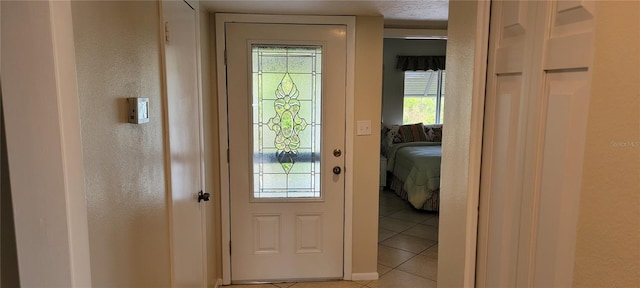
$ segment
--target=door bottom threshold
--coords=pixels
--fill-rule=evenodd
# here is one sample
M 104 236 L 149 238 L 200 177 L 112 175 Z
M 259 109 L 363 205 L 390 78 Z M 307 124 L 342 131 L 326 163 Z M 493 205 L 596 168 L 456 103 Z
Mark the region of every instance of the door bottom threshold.
M 328 277 L 326 278 L 303 278 L 281 279 L 255 280 L 232 280 L 230 284 L 235 285 L 260 284 L 266 284 L 289 283 L 312 282 L 338 281 L 341 281 L 345 279 L 341 277 Z

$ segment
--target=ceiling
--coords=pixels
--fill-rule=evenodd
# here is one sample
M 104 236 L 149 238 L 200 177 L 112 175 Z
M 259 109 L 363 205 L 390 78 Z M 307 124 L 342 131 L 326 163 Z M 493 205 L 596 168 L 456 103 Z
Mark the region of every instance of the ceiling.
M 290 0 L 286 1 L 250 0 L 222 1 L 212 0 L 200 1 L 208 11 L 219 12 L 252 13 L 261 14 L 288 14 L 311 15 L 363 15 L 367 16 L 378 15 L 384 16 L 386 28 L 417 28 L 444 29 L 447 25 L 449 0 L 424 0 L 420 1 L 396 0 L 377 1 L 361 0 Z

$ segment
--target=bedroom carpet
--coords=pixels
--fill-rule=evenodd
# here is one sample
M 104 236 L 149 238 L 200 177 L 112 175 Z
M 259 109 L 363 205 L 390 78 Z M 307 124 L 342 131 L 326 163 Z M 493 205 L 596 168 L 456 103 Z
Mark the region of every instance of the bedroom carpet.
M 438 214 L 430 212 L 416 210 L 392 191 L 386 190 L 380 190 L 380 212 L 378 240 L 378 266 L 379 280 L 371 281 L 344 281 L 270 284 L 254 285 L 232 285 L 227 287 L 240 288 L 358 288 L 425 288 L 436 287 L 438 247 Z

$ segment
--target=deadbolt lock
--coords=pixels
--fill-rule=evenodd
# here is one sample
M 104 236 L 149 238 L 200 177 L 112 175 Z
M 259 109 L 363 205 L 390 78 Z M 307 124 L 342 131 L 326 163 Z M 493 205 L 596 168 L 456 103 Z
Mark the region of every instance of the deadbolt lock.
M 336 157 L 340 157 L 342 155 L 342 151 L 338 148 L 337 148 L 333 150 L 333 155 Z

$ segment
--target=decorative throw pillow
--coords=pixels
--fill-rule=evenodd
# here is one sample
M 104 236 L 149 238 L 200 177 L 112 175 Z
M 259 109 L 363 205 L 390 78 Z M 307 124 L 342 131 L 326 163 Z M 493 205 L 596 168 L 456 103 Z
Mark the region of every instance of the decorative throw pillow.
M 381 125 L 381 139 L 380 137 L 381 145 L 381 149 L 380 151 L 381 155 L 385 155 L 386 156 L 389 145 L 387 142 L 386 136 L 390 130 L 389 128 L 383 125 Z
M 399 132 L 399 125 L 392 125 L 389 129 L 385 136 L 387 147 L 389 147 L 394 144 L 403 142 L 402 137 Z
M 408 142 L 427 141 L 427 136 L 425 132 L 424 131 L 424 127 L 422 123 L 418 123 L 416 124 L 404 125 L 400 126 L 399 130 L 403 140 L 403 142 L 407 143 Z
M 393 144 L 402 143 L 402 137 L 399 132 L 399 125 L 392 125 L 391 127 L 387 127 L 383 125 L 381 139 L 381 154 L 386 156 L 388 150 Z
M 391 129 L 383 125 L 381 125 L 381 135 L 383 138 L 387 136 L 386 135 L 390 130 Z
M 438 124 L 434 125 L 425 125 L 425 131 L 427 135 L 427 141 L 432 142 L 442 142 L 442 133 L 443 125 L 441 124 Z

